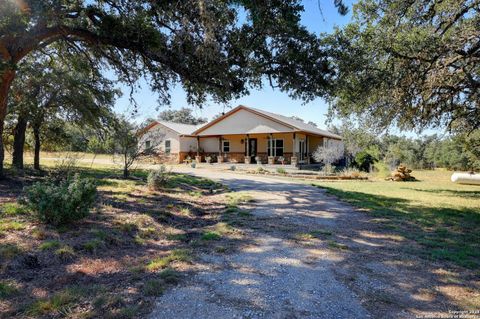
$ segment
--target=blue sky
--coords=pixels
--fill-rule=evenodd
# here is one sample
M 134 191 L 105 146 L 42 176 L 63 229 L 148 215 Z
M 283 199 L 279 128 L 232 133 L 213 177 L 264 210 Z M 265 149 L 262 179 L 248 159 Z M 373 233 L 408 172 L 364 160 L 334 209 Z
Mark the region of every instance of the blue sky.
M 288 95 L 273 89 L 266 85 L 262 90 L 252 90 L 250 95 L 230 102 L 228 106 L 233 107 L 242 104 L 289 116 L 295 115 L 309 121 L 316 122 L 320 127 L 325 127 L 325 115 L 327 111 L 327 105 L 322 99 L 318 99 L 307 104 L 303 105 L 301 100 L 294 100 L 288 97 Z M 337 11 L 333 4 L 334 0 L 304 0 L 305 11 L 302 17 L 302 22 L 310 30 L 318 34 L 322 32 L 328 32 L 332 30 L 335 25 L 341 26 L 349 21 L 351 17 L 351 9 L 347 16 L 341 16 Z M 140 88 L 134 96 L 139 105 L 137 121 L 141 121 L 149 117 L 155 118 L 159 112 L 168 108 L 167 106 L 158 105 L 155 93 L 151 91 L 148 85 L 145 81 L 140 81 Z M 206 117 L 210 119 L 215 115 L 223 111 L 224 106 L 212 103 L 206 105 L 202 109 L 194 108 L 194 113 L 198 116 Z M 171 109 L 177 109 L 183 107 L 192 107 L 187 104 L 184 92 L 180 87 L 172 89 L 172 98 Z M 121 90 L 124 92 L 123 97 L 117 100 L 115 107 L 115 111 L 119 113 L 126 113 L 132 110 L 128 97 L 129 95 L 129 89 L 125 87 Z M 353 1 L 346 1 L 350 9 Z

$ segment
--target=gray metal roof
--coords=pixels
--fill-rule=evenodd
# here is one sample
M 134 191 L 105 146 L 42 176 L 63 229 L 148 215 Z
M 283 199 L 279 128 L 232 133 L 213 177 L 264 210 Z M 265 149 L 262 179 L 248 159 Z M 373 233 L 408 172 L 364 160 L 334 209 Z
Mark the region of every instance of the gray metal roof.
M 156 121 L 160 124 L 180 134 L 181 135 L 190 135 L 199 128 L 203 126 L 205 124 L 197 125 L 193 125 L 178 123 L 163 121 Z
M 247 107 L 244 106 L 244 108 L 253 110 L 266 116 L 274 119 L 278 121 L 283 122 L 288 125 L 293 127 L 298 130 L 308 132 L 313 134 L 320 135 L 337 139 L 342 139 L 342 137 L 336 134 L 318 128 L 314 126 L 292 118 L 277 114 L 266 111 L 259 109 Z

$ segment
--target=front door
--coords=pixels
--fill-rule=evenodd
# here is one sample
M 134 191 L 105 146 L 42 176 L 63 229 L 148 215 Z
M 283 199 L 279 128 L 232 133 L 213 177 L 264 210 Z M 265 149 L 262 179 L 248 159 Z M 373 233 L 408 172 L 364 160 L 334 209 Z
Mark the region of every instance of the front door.
M 251 159 L 251 163 L 256 163 L 255 158 L 257 155 L 257 140 L 256 138 L 252 138 L 248 140 L 249 152 Z M 245 150 L 245 154 L 247 154 L 247 150 L 246 148 Z M 247 143 L 245 147 L 245 148 L 247 147 Z
M 305 140 L 301 139 L 303 140 L 299 140 L 299 162 L 304 162 L 305 158 L 305 150 L 306 152 L 305 145 Z

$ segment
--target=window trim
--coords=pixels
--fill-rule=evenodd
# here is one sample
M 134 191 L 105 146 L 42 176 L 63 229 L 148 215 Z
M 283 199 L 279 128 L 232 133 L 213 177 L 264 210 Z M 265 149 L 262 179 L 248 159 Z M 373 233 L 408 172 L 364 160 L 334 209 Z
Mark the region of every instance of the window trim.
M 285 150 L 284 138 L 269 138 L 267 142 L 267 152 L 268 156 L 273 156 L 275 157 L 280 156 L 284 156 Z M 282 148 L 281 146 L 282 151 L 282 155 L 277 155 L 277 149 L 280 149 L 280 147 L 277 147 L 277 141 L 282 141 Z M 274 154 L 269 154 L 270 150 L 270 143 L 272 143 L 274 144 L 273 151 Z
M 150 140 L 146 140 L 145 143 L 145 149 L 150 149 L 151 147 L 151 141 Z
M 170 154 L 171 152 L 171 140 L 168 139 L 164 141 L 164 148 L 165 154 Z M 168 146 L 167 148 L 167 141 L 169 145 Z
M 222 153 L 229 153 L 230 151 L 230 140 L 222 140 Z M 225 143 L 228 143 L 228 151 L 225 151 L 225 145 L 226 147 Z

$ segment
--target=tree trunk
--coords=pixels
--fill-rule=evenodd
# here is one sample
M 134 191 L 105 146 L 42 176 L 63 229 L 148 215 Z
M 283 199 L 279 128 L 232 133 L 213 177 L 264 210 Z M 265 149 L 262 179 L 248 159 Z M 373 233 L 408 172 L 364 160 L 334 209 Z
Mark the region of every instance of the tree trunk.
M 33 129 L 35 143 L 34 144 L 34 169 L 36 170 L 40 170 L 40 149 L 41 145 L 40 134 L 40 128 L 37 126 L 36 125 Z
M 127 166 L 125 166 L 123 172 L 123 178 L 126 179 L 129 177 L 129 171 Z
M 27 117 L 22 114 L 20 114 L 16 125 L 14 131 L 13 153 L 12 156 L 12 165 L 19 169 L 24 169 L 24 155 L 25 135 L 27 127 L 28 122 Z
M 1 74 L 0 87 L 0 178 L 4 176 L 4 150 L 3 139 L 4 123 L 7 112 L 8 100 L 8 96 L 12 82 L 15 76 L 15 70 L 11 69 L 4 69 L 2 76 Z

